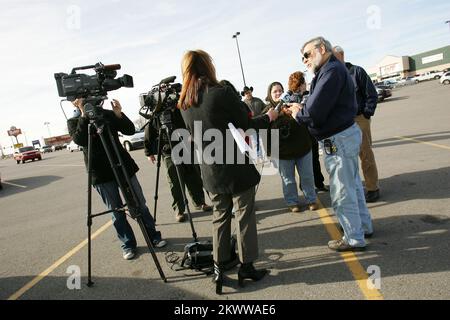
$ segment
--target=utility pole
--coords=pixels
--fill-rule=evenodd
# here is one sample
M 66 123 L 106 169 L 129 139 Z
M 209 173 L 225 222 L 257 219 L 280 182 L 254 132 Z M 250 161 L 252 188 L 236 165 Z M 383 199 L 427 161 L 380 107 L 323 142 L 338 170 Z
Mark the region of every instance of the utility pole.
M 236 42 L 238 53 L 241 69 L 244 85 L 245 87 L 246 85 L 246 83 L 243 68 L 240 52 L 238 41 L 238 37 L 240 34 L 240 32 L 236 32 L 232 37 L 237 40 L 236 41 Z
M 50 139 L 51 135 L 50 129 L 49 125 L 50 127 L 50 122 L 44 122 L 44 125 L 47 126 L 49 137 Z

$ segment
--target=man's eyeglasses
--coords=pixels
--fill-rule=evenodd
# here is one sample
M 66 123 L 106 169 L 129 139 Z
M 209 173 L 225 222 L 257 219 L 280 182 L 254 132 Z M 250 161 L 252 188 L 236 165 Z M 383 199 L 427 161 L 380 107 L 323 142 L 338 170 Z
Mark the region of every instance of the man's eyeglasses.
M 314 48 L 304 53 L 302 58 L 303 60 L 304 61 L 310 58 L 311 55 L 314 50 L 318 48 L 319 47 L 314 47 Z

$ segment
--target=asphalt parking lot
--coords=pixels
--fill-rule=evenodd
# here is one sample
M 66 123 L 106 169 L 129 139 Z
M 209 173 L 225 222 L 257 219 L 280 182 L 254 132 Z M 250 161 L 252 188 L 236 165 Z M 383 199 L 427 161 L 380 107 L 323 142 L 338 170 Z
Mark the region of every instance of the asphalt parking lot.
M 42 161 L 17 165 L 13 160 L 0 160 L 0 170 L 4 187 L 0 194 L 0 266 L 0 299 L 225 299 L 229 300 L 272 299 L 304 300 L 319 299 L 450 299 L 450 88 L 433 81 L 394 90 L 393 97 L 380 104 L 372 123 L 374 150 L 379 170 L 381 189 L 381 201 L 368 205 L 374 220 L 375 235 L 370 241 L 367 251 L 356 254 L 339 254 L 328 250 L 327 241 L 339 235 L 327 193 L 318 194 L 323 208 L 316 212 L 291 213 L 285 206 L 282 197 L 280 177 L 264 176 L 257 195 L 257 213 L 260 254 L 257 266 L 270 268 L 270 276 L 257 283 L 249 283 L 244 289 L 237 289 L 237 268 L 228 273 L 230 280 L 222 296 L 215 296 L 209 277 L 189 271 L 172 271 L 164 258 L 166 252 L 174 252 L 181 256 L 184 245 L 193 239 L 189 223 L 176 223 L 171 208 L 171 199 L 164 171 L 162 169 L 157 218 L 158 228 L 170 243 L 166 248 L 158 249 L 157 255 L 169 282 L 162 283 L 136 223 L 131 223 L 138 239 L 139 256 L 133 261 L 123 261 L 119 242 L 107 216 L 96 218 L 92 230 L 99 230 L 93 242 L 93 288 L 86 287 L 87 246 L 82 242 L 87 238 L 86 217 L 87 178 L 81 152 L 70 153 L 65 151 L 44 154 Z M 138 175 L 152 212 L 155 185 L 156 167 L 147 161 L 142 150 L 136 150 L 131 153 L 140 167 Z M 211 213 L 193 212 L 197 234 L 202 239 L 211 239 Z M 82 271 L 81 289 L 68 289 L 67 283 L 74 266 Z M 366 279 L 374 270 L 379 270 L 380 288 L 373 289 Z M 105 210 L 98 196 L 93 194 L 94 211 Z

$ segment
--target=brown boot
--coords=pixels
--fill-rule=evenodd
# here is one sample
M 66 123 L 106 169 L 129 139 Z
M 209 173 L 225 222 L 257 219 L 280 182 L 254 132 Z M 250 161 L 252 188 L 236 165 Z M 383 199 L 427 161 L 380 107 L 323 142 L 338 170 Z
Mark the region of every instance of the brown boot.
M 294 213 L 298 213 L 301 212 L 301 209 L 299 205 L 295 205 L 293 206 L 289 206 L 290 211 Z

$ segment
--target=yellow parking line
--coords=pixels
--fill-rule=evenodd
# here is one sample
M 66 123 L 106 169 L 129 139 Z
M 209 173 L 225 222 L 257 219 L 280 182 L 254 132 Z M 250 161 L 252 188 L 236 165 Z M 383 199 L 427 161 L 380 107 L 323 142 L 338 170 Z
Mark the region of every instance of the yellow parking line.
M 369 300 L 384 300 L 384 298 L 380 292 L 376 289 L 368 288 L 368 275 L 356 256 L 353 252 L 342 252 L 340 254 L 345 263 L 346 263 L 364 296 Z M 333 240 L 337 240 L 342 238 L 341 234 L 329 213 L 328 213 L 318 198 L 318 202 L 321 208 L 317 212 L 328 233 Z
M 16 300 L 19 298 L 47 276 L 58 267 L 75 254 L 88 244 L 88 239 L 86 239 L 83 241 L 58 260 L 52 265 L 37 276 L 20 289 L 15 293 L 8 298 L 8 300 Z M 91 239 L 93 240 L 99 235 L 112 225 L 112 221 L 110 221 L 101 227 L 92 235 Z
M 438 144 L 427 142 L 411 138 L 400 136 L 394 136 L 394 138 L 401 140 L 417 142 L 416 143 L 424 144 L 439 148 L 444 149 L 450 150 L 450 146 L 446 146 Z

